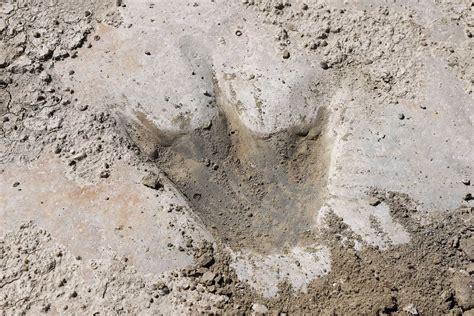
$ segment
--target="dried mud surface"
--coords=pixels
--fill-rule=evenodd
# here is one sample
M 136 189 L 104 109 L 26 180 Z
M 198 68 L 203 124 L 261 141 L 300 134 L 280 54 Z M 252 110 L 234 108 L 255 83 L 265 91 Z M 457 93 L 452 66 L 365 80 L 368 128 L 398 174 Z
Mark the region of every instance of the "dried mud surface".
M 332 315 L 357 314 L 400 314 L 417 315 L 448 314 L 459 315 L 473 308 L 473 230 L 474 212 L 473 208 L 462 207 L 445 214 L 436 214 L 428 221 L 415 211 L 413 202 L 405 196 L 392 192 L 375 192 L 379 200 L 390 205 L 392 215 L 410 231 L 413 240 L 410 244 L 395 246 L 387 250 L 367 247 L 362 250 L 354 249 L 358 239 L 336 215 L 327 216 L 328 229 L 319 236 L 329 246 L 334 257 L 332 271 L 326 276 L 312 282 L 307 293 L 294 293 L 290 286 L 281 285 L 278 299 L 261 299 L 245 284 L 239 281 L 229 264 L 229 260 L 224 247 L 205 243 L 195 247 L 196 265 L 161 276 L 143 275 L 127 264 L 127 259 L 111 255 L 110 260 L 84 262 L 81 257 L 75 257 L 54 241 L 50 234 L 31 223 L 24 224 L 18 230 L 3 237 L 0 244 L 2 274 L 0 280 L 0 305 L 5 315 L 13 312 L 46 313 L 52 311 L 63 313 L 143 313 L 166 312 L 173 303 L 178 307 L 173 313 L 248 313 L 263 308 L 270 314 L 312 313 Z
M 113 177 L 113 164 L 120 159 L 142 170 L 158 168 L 185 198 L 194 214 L 212 234 L 216 242 L 188 242 L 186 251 L 194 254 L 194 264 L 158 275 L 139 272 L 126 257 L 105 250 L 101 259 L 85 260 L 57 241 L 56 235 L 29 221 L 0 238 L 0 311 L 1 315 L 26 314 L 228 314 L 298 314 L 345 315 L 349 314 L 450 315 L 474 315 L 474 212 L 472 195 L 467 194 L 459 207 L 441 212 L 422 212 L 410 195 L 373 188 L 369 193 L 372 207 L 387 206 L 393 219 L 409 233 L 410 242 L 393 245 L 375 218 L 372 224 L 389 246 L 383 249 L 368 244 L 333 212 L 326 213 L 319 228 L 314 230 L 315 211 L 328 199 L 327 181 L 334 139 L 328 124 L 333 113 L 323 105 L 314 121 L 263 136 L 254 134 L 241 120 L 236 107 L 219 89 L 219 82 L 208 98 L 218 114 L 207 126 L 190 132 L 172 133 L 158 129 L 143 113 L 135 113 L 135 120 L 124 116 L 114 104 L 86 104 L 81 102 L 56 68 L 63 60 L 76 58 L 80 48 L 91 48 L 102 39 L 94 31 L 99 22 L 118 28 L 123 27 L 120 12 L 127 7 L 122 1 L 60 1 L 53 6 L 41 1 L 35 6 L 1 2 L 0 40 L 0 173 L 12 162 L 30 162 L 47 155 L 56 155 L 67 169 L 67 174 L 76 181 L 88 183 Z M 318 3 L 244 0 L 241 10 L 254 10 L 263 24 L 278 26 L 275 36 L 276 53 L 286 60 L 301 51 L 315 59 L 323 70 L 330 70 L 327 81 L 340 83 L 344 79 L 352 82 L 352 88 L 365 90 L 373 101 L 395 106 L 406 100 L 423 98 L 417 92 L 422 82 L 424 56 L 429 53 L 443 59 L 459 80 L 465 83 L 466 94 L 471 96 L 474 72 L 472 58 L 474 25 L 472 0 L 455 5 L 452 1 L 436 2 L 438 8 L 465 31 L 459 48 L 430 38 L 429 31 L 414 20 L 419 13 L 407 8 L 396 10 L 381 5 L 377 10 L 350 10 Z M 328 247 L 331 255 L 331 270 L 325 275 L 314 279 L 303 292 L 293 289 L 289 283 L 280 283 L 277 297 L 265 298 L 240 279 L 232 267 L 232 251 L 244 250 L 262 254 L 288 252 L 291 247 L 315 243 Z M 160 190 L 164 182 L 154 177 L 142 180 L 147 189 Z M 321 84 L 322 94 L 331 92 Z M 472 179 L 464 179 L 465 185 L 470 187 Z M 72 68 L 67 76 L 75 76 Z M 367 104 L 368 114 L 373 104 Z

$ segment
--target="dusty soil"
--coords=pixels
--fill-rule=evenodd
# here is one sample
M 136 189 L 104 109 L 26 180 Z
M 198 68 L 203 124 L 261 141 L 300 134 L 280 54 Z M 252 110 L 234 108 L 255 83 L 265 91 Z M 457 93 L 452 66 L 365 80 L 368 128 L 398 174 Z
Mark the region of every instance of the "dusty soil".
M 374 1 L 239 1 L 177 1 L 174 7 L 162 1 L 84 1 L 77 3 L 59 1 L 0 2 L 0 234 L 0 314 L 32 314 L 300 314 L 344 315 L 349 314 L 474 315 L 474 230 L 472 138 L 474 66 L 474 1 L 434 1 L 429 3 Z

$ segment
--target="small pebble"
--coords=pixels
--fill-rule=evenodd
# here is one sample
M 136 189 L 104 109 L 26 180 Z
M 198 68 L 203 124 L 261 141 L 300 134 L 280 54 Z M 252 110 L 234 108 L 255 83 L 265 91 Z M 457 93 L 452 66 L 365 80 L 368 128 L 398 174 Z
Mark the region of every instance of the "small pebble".
M 87 154 L 85 153 L 80 153 L 78 154 L 73 157 L 72 156 L 72 160 L 76 161 L 80 161 L 86 158 L 87 156 Z
M 290 54 L 289 51 L 285 50 L 283 53 L 282 57 L 284 58 L 282 59 L 289 59 L 290 58 Z
M 50 83 L 52 80 L 51 76 L 47 73 L 46 72 L 42 72 L 39 76 L 40 79 L 47 83 Z
M 376 207 L 374 206 L 378 206 L 381 203 L 379 199 L 377 198 L 371 198 L 369 201 L 369 203 L 370 205 Z
M 323 60 L 320 64 L 321 68 L 325 70 L 329 69 L 329 65 L 325 62 Z
M 100 172 L 99 176 L 104 179 L 109 178 L 110 174 L 110 171 L 108 170 L 104 170 Z
M 400 120 L 404 120 L 405 119 L 405 115 L 403 113 L 399 113 L 398 116 L 398 117 Z
M 88 108 L 88 104 L 81 104 L 79 105 L 78 106 L 78 110 L 81 111 L 86 111 Z

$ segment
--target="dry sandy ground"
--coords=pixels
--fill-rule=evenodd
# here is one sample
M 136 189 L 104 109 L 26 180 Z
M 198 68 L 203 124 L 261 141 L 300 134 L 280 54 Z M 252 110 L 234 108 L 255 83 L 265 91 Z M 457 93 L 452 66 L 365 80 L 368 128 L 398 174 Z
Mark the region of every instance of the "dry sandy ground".
M 300 0 L 92 1 L 0 1 L 0 237 L 0 311 L 4 314 L 186 314 L 211 313 L 344 315 L 349 314 L 474 315 L 474 126 L 474 2 L 466 0 L 393 1 L 377 0 Z

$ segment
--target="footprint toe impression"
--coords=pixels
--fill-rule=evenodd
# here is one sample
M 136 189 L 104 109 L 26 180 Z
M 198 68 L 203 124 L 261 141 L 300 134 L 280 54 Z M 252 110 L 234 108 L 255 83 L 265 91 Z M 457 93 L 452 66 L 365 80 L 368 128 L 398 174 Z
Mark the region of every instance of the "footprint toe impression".
M 327 132 L 328 112 L 324 107 L 319 107 L 315 116 L 311 123 L 289 128 L 267 135 L 257 135 L 244 124 L 237 110 L 237 105 L 231 101 L 227 94 L 221 90 L 221 84 L 215 80 L 213 95 L 215 105 L 218 113 L 209 124 L 190 132 L 176 133 L 167 133 L 158 129 L 143 114 L 129 126 L 131 138 L 145 151 L 152 150 L 159 166 L 188 200 L 190 205 L 214 236 L 220 239 L 234 249 L 247 249 L 262 253 L 269 253 L 282 250 L 299 244 L 311 243 L 315 215 L 325 201 L 326 193 L 327 172 L 330 153 L 331 140 Z

